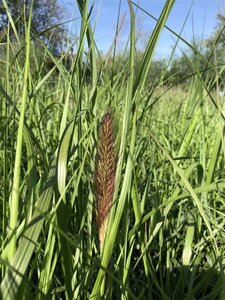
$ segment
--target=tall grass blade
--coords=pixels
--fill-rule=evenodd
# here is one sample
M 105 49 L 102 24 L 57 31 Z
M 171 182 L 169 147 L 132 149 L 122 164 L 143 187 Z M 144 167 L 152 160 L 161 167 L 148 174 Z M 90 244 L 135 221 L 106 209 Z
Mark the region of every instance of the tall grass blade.
M 10 213 L 10 229 L 12 233 L 12 237 L 10 241 L 10 245 L 8 251 L 8 259 L 10 263 L 13 258 L 15 253 L 17 240 L 16 238 L 16 234 L 18 219 L 18 213 L 19 203 L 20 191 L 19 193 L 20 185 L 20 175 L 22 148 L 23 130 L 25 113 L 26 109 L 27 93 L 28 80 L 29 74 L 29 70 L 30 48 L 30 29 L 31 23 L 32 9 L 31 8 L 29 19 L 27 26 L 26 35 L 26 57 L 24 69 L 24 73 L 23 88 L 21 102 L 21 107 L 19 123 L 17 138 L 16 151 L 14 170 L 13 185 L 12 189 Z

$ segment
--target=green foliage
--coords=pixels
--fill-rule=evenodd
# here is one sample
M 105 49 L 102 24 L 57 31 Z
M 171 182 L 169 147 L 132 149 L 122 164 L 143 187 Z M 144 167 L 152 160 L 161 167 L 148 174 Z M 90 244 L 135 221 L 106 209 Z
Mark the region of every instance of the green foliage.
M 224 276 L 225 256 L 224 235 L 225 217 L 224 189 L 225 185 L 224 160 L 224 121 L 223 106 L 213 88 L 218 77 L 212 64 L 196 49 L 196 56 L 182 58 L 181 62 L 189 62 L 191 73 L 184 88 L 176 84 L 179 72 L 190 72 L 183 69 L 179 59 L 168 68 L 166 62 L 153 62 L 153 55 L 158 39 L 172 8 L 174 1 L 168 0 L 143 53 L 137 52 L 135 36 L 136 21 L 132 2 L 128 0 L 131 18 L 129 48 L 117 57 L 115 50 L 111 58 L 104 58 L 98 50 L 92 30 L 92 9 L 86 1 L 77 1 L 82 18 L 76 56 L 72 60 L 71 68 L 66 69 L 63 60 L 69 58 L 67 51 L 57 59 L 41 40 L 38 51 L 32 41 L 31 22 L 26 23 L 26 42 L 14 43 L 8 27 L 6 36 L 5 53 L 2 60 L 3 74 L 0 79 L 0 207 L 1 221 L 0 274 L 2 299 L 153 299 L 224 299 Z M 94 197 L 93 182 L 100 121 L 109 108 L 114 119 L 117 161 L 114 195 L 103 249 L 100 252 L 95 214 L 96 203 Z M 90 66 L 89 82 L 85 75 L 86 66 Z M 50 58 L 52 65 L 42 72 Z M 202 69 L 203 60 L 206 67 L 203 74 Z

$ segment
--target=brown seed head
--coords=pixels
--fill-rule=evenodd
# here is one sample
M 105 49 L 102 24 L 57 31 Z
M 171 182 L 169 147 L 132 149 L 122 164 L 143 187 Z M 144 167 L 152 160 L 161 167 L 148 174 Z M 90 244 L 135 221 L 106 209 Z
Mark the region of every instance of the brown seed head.
M 103 247 L 108 223 L 109 213 L 113 197 L 115 182 L 115 175 L 116 169 L 115 154 L 113 132 L 113 119 L 111 113 L 107 112 L 103 117 L 100 129 L 98 148 L 97 152 L 94 183 L 96 203 L 96 220 L 98 231 L 100 246 L 101 252 Z

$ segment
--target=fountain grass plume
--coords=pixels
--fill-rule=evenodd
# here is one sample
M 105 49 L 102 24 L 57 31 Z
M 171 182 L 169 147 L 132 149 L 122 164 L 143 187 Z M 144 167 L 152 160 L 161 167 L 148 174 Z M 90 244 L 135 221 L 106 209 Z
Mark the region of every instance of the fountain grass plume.
M 94 185 L 96 205 L 96 223 L 97 227 L 100 246 L 100 251 L 102 251 L 103 247 L 108 224 L 109 214 L 110 209 L 112 202 L 114 192 L 115 182 L 116 165 L 115 148 L 113 132 L 113 118 L 112 113 L 109 111 L 104 114 L 100 128 L 99 137 L 98 147 L 96 157 L 96 161 L 94 179 Z

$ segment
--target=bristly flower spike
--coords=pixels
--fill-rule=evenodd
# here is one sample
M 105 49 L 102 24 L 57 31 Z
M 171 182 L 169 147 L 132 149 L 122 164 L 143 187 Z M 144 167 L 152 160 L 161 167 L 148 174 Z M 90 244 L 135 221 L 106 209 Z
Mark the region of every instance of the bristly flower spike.
M 111 112 L 107 111 L 102 119 L 102 122 L 100 128 L 98 147 L 96 157 L 96 162 L 94 178 L 94 185 L 96 205 L 96 221 L 100 246 L 100 251 L 102 252 L 103 247 L 108 224 L 109 214 L 112 202 L 114 192 L 116 168 L 115 149 L 113 131 L 113 118 Z

